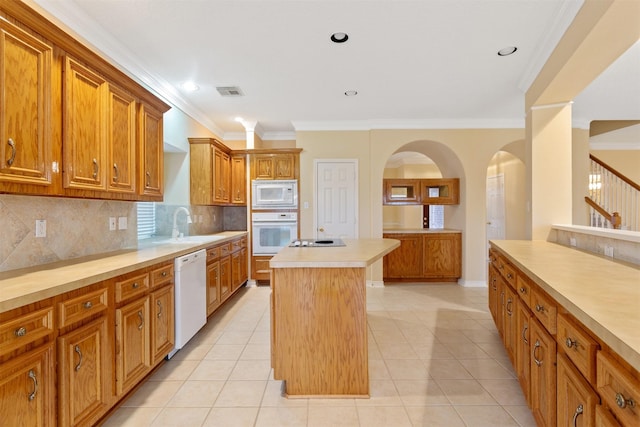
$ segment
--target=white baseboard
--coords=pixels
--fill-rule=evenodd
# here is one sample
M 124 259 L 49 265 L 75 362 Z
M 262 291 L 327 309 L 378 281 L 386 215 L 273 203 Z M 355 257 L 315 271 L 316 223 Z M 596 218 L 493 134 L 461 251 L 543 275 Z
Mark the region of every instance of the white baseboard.
M 257 287 L 257 284 L 255 280 L 251 279 L 249 279 L 248 281 L 247 279 L 246 287 Z
M 464 280 L 460 280 L 459 279 L 458 284 L 464 287 L 487 287 L 487 282 L 485 281 L 476 281 Z
M 366 282 L 366 286 L 369 287 L 380 288 L 384 287 L 384 281 L 379 281 L 367 280 Z

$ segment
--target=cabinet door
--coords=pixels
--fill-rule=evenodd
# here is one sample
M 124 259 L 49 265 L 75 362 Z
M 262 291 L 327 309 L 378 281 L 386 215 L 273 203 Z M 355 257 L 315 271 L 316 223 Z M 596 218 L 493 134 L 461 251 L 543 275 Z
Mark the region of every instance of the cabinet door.
M 504 346 L 511 361 L 515 366 L 515 350 L 517 343 L 517 295 L 513 289 L 507 285 L 505 287 L 505 301 L 503 317 L 503 332 L 504 330 L 503 338 Z
M 443 178 L 441 179 L 422 179 L 421 184 L 422 192 L 421 196 L 423 204 L 450 205 L 459 204 L 459 178 Z
M 190 203 L 193 205 L 212 205 L 214 201 L 214 196 L 215 190 L 214 183 L 213 156 L 214 148 L 210 143 L 198 142 L 193 142 L 190 139 Z
M 248 279 L 248 259 L 246 246 L 241 249 L 240 255 L 240 259 L 241 279 L 241 284 L 247 281 Z
M 58 338 L 58 394 L 59 423 L 66 426 L 83 424 L 87 425 L 92 424 L 109 409 L 111 384 L 109 374 L 112 361 L 109 356 L 111 352 L 108 342 L 107 317 L 103 316 L 97 320 L 62 336 Z
M 254 179 L 274 179 L 275 175 L 273 163 L 273 157 L 270 155 L 255 155 L 253 159 L 252 159 L 254 171 Z
M 488 303 L 490 312 L 495 323 L 497 321 L 498 311 L 498 288 L 497 284 L 498 280 L 498 273 L 496 269 L 489 263 L 488 282 Z
M 104 113 L 106 108 L 105 101 L 105 91 L 107 87 L 104 79 L 68 57 L 66 59 L 64 86 L 64 126 L 63 133 L 64 137 L 63 150 L 64 165 L 63 172 L 65 188 L 85 190 L 106 190 L 106 173 L 105 126 Z
M 241 254 L 239 251 L 231 254 L 231 261 L 232 291 L 234 291 L 240 287 L 242 278 L 241 263 Z
M 421 234 L 408 234 L 406 235 L 389 235 L 388 237 L 400 240 L 400 246 L 385 256 L 383 265 L 385 278 L 418 278 L 422 276 L 423 272 L 423 243 Z
M 108 187 L 109 191 L 134 194 L 136 190 L 135 184 L 136 150 L 136 101 L 132 96 L 110 84 L 109 89 L 108 104 L 109 118 L 107 122 L 107 144 L 109 156 L 108 169 Z
M 515 354 L 516 363 L 515 364 L 516 373 L 526 400 L 530 404 L 530 384 L 531 360 L 530 353 L 531 349 L 530 344 L 530 326 L 532 315 L 524 303 L 518 299 L 517 308 L 517 319 L 516 323 L 517 327 Z
M 207 315 L 212 314 L 216 308 L 220 305 L 221 301 L 220 296 L 221 289 L 220 288 L 220 282 L 221 278 L 220 269 L 220 261 L 215 261 L 207 264 Z
M 163 191 L 163 124 L 162 113 L 144 104 L 140 106 L 139 115 L 139 142 L 140 146 L 139 173 L 139 179 L 140 183 L 139 190 L 140 194 L 144 196 L 150 196 L 154 200 L 162 201 Z
M 227 299 L 231 292 L 231 279 L 232 281 L 231 272 L 231 260 L 229 255 L 220 259 L 220 301 L 223 302 Z
M 595 424 L 595 408 L 600 399 L 589 384 L 576 369 L 572 364 L 567 357 L 562 354 L 558 353 L 557 358 L 557 426 L 593 427 Z
M 152 365 L 155 365 L 171 351 L 174 347 L 175 342 L 174 311 L 174 285 L 169 285 L 151 293 L 151 317 L 153 328 L 151 336 Z
M 295 158 L 293 154 L 281 154 L 273 156 L 274 178 L 277 179 L 295 179 Z
M 556 343 L 552 336 L 546 331 L 538 321 L 532 319 L 530 340 L 531 346 L 531 408 L 536 421 L 539 426 L 555 426 L 556 420 Z
M 424 276 L 430 278 L 456 278 L 461 276 L 461 234 L 457 233 L 438 233 L 434 234 L 427 234 L 423 236 L 424 240 L 423 246 L 424 256 Z
M 231 157 L 231 203 L 239 205 L 246 205 L 246 161 L 244 155 L 236 155 Z
M 0 420 L 9 420 L 7 425 L 18 421 L 25 426 L 55 426 L 54 391 L 55 380 L 53 370 L 54 364 L 53 343 L 27 353 L 8 362 L 0 365 Z
M 4 20 L 0 20 L 0 84 L 3 94 L 0 98 L 0 183 L 35 184 L 39 186 L 50 186 L 52 182 L 52 157 L 53 153 L 51 123 L 51 98 L 52 48 L 41 41 Z M 54 191 L 42 189 L 43 193 Z
M 149 309 L 149 300 L 148 296 L 116 309 L 116 388 L 118 396 L 124 394 L 148 373 L 151 365 L 150 342 Z
M 383 179 L 383 204 L 388 205 L 414 205 L 421 204 L 420 185 L 420 180 L 402 179 Z

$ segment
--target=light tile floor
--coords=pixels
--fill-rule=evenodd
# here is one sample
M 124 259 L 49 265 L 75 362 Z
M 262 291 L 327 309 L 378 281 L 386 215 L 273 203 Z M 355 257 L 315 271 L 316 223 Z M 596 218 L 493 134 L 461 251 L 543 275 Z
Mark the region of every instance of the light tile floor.
M 517 380 L 487 308 L 486 288 L 465 288 L 455 284 L 395 284 L 380 288 L 367 288 L 369 337 L 370 399 L 286 399 L 281 396 L 282 382 L 273 380 L 270 365 L 269 287 L 243 288 L 211 318 L 206 326 L 180 351 L 157 371 L 105 422 L 104 426 L 261 426 L 394 426 L 535 426 L 535 422 L 527 406 Z

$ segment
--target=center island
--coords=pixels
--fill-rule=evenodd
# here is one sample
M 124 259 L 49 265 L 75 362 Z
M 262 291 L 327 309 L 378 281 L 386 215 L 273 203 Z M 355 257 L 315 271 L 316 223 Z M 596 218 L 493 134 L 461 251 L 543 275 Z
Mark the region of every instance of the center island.
M 369 397 L 366 288 L 366 268 L 400 245 L 397 239 L 344 239 L 345 246 L 335 247 L 286 247 L 271 259 L 271 362 L 275 379 L 285 381 L 284 394 L 289 397 Z

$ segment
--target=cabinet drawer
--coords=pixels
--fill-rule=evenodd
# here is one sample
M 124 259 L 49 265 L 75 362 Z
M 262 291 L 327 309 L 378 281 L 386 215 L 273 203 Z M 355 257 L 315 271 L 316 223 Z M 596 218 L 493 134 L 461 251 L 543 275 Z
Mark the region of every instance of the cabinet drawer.
M 213 261 L 214 260 L 220 257 L 220 249 L 219 247 L 215 247 L 213 248 L 208 248 L 207 251 L 207 262 Z
M 156 269 L 151 272 L 151 287 L 153 288 L 170 283 L 173 283 L 174 279 L 174 264 L 168 264 Z
M 220 257 L 223 257 L 229 255 L 231 252 L 231 246 L 230 242 L 219 246 L 220 253 Z
M 246 248 L 248 243 L 247 238 L 246 236 L 240 239 L 240 243 L 242 248 Z
M 232 252 L 236 252 L 240 250 L 242 247 L 241 240 L 238 239 L 231 242 L 231 250 Z
M 53 307 L 48 307 L 22 315 L 13 320 L 7 322 L 3 322 L 0 326 L 0 356 L 4 355 L 12 351 L 25 346 L 45 337 L 52 335 L 54 331 L 53 318 Z
M 596 356 L 596 352 L 598 348 L 597 342 L 590 337 L 584 330 L 569 320 L 565 315 L 559 314 L 557 320 L 557 334 L 556 339 L 558 343 L 558 348 L 562 348 L 566 354 L 581 373 L 591 384 L 595 384 L 596 380 Z
M 59 328 L 63 328 L 72 324 L 88 318 L 107 309 L 108 307 L 108 298 L 107 300 L 108 290 L 106 288 L 93 291 L 86 294 L 58 303 L 59 323 Z
M 516 289 L 517 293 L 520 298 L 527 306 L 527 307 L 531 308 L 531 300 L 532 284 L 522 275 L 518 273 L 516 280 Z
M 147 273 L 124 279 L 115 283 L 115 288 L 116 302 L 120 302 L 146 293 L 149 288 L 149 276 Z
M 557 331 L 557 307 L 554 301 L 541 291 L 542 290 L 534 289 L 531 296 L 531 307 L 536 317 L 550 334 L 555 335 Z
M 609 355 L 602 351 L 597 352 L 597 390 L 602 400 L 610 409 L 623 426 L 636 426 L 640 425 L 640 380 L 625 369 Z
M 595 418 L 595 427 L 621 427 L 621 426 L 608 410 L 601 405 L 596 405 Z
M 506 259 L 501 256 L 498 256 L 498 269 L 500 273 L 504 278 L 505 280 L 512 288 L 516 288 L 516 270 Z

